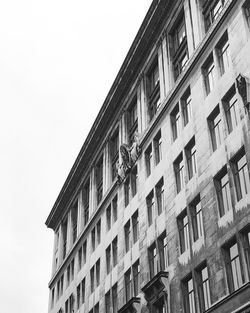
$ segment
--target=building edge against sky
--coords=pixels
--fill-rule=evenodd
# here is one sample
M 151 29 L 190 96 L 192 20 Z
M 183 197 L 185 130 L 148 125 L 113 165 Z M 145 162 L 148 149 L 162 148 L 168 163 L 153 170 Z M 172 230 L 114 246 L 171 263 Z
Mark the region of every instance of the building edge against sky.
M 152 3 L 116 78 L 46 221 L 46 225 L 54 231 L 54 243 L 52 277 L 49 283 L 50 294 L 48 311 L 52 313 L 89 312 L 93 313 L 170 312 L 196 313 L 201 312 L 250 312 L 250 181 L 249 177 L 250 153 L 250 0 L 185 0 L 179 1 L 159 0 Z

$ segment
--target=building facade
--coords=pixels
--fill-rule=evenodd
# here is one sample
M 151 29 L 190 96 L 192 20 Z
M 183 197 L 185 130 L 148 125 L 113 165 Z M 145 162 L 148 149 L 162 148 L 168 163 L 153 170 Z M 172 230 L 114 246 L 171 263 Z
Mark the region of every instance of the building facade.
M 214 312 L 218 313 L 241 312 L 250 312 L 250 113 L 250 0 L 154 0 L 151 5 L 133 43 L 79 154 L 46 221 L 46 225 L 54 231 L 54 244 L 52 278 L 49 283 L 50 294 L 49 313 L 100 313 L 130 313 L 135 312 L 184 313 Z

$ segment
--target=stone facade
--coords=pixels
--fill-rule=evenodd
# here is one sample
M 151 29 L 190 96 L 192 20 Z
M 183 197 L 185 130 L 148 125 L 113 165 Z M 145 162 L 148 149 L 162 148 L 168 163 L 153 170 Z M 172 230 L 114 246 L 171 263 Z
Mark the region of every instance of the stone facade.
M 210 312 L 250 312 L 250 184 L 249 180 L 250 154 L 249 84 L 250 74 L 250 1 L 232 0 L 209 1 L 193 0 L 173 1 L 162 0 L 153 2 L 92 128 L 46 221 L 46 225 L 54 230 L 55 236 L 52 277 L 49 283 L 50 292 L 49 309 L 51 313 L 96 312 L 183 312 L 187 313 Z

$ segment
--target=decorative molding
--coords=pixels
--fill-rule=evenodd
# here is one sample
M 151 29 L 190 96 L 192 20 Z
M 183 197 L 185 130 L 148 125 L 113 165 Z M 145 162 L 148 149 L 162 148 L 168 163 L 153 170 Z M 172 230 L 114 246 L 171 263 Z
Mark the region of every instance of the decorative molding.
M 249 112 L 250 100 L 250 83 L 249 79 L 241 74 L 239 74 L 236 79 L 236 83 L 238 91 L 243 101 L 244 106 L 246 107 Z

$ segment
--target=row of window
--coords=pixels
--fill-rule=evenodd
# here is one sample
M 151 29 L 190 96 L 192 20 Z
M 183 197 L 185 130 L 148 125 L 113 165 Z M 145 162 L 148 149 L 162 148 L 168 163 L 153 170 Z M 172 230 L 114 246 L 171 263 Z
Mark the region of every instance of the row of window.
M 244 230 L 227 242 L 222 248 L 222 254 L 225 264 L 225 271 L 228 289 L 228 292 L 231 293 L 238 289 L 249 280 L 250 276 L 250 230 Z M 212 304 L 211 293 L 211 279 L 208 266 L 206 262 L 204 262 L 193 271 L 181 282 L 181 283 L 185 313 L 205 312 Z M 200 310 L 197 309 L 199 305 Z

